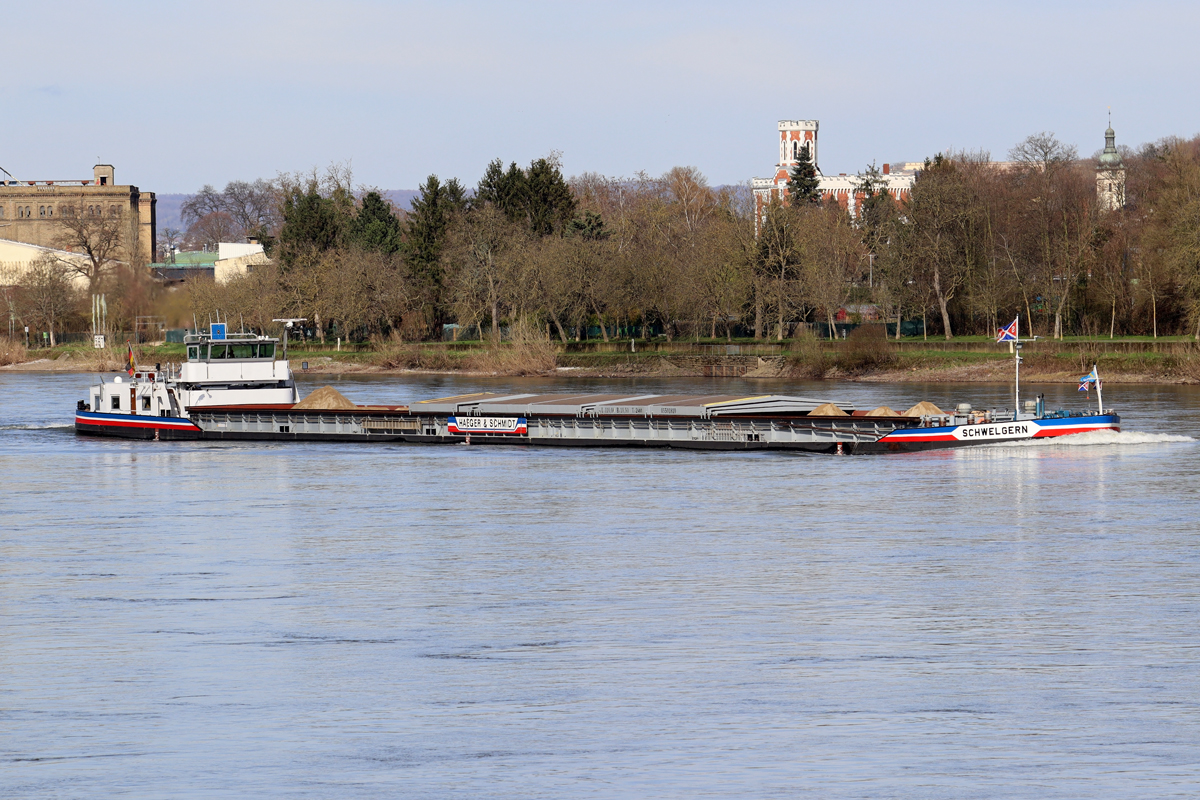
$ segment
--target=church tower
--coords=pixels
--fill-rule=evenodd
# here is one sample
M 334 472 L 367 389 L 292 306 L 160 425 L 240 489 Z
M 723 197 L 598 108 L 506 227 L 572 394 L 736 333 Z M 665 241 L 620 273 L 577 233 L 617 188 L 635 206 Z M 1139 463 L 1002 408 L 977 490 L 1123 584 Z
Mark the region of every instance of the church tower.
M 1111 126 L 1111 114 L 1109 125 L 1105 132 L 1105 148 L 1099 159 L 1096 177 L 1097 197 L 1101 208 L 1113 212 L 1125 206 L 1125 169 L 1122 159 L 1115 146 L 1115 132 Z

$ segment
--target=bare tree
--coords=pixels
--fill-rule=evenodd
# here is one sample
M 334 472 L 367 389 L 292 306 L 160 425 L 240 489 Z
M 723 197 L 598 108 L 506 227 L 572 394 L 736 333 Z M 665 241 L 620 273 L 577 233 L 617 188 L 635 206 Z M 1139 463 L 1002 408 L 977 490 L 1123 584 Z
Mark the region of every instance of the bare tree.
M 513 261 L 509 257 L 519 233 L 518 227 L 496 206 L 489 204 L 470 212 L 452 227 L 442 253 L 442 262 L 454 289 L 454 302 L 460 317 L 474 322 L 484 314 L 490 315 L 492 336 L 498 336 L 501 321 L 506 314 L 502 304 L 508 295 L 508 284 L 512 276 Z
M 666 173 L 661 180 L 671 199 L 676 205 L 688 231 L 696 231 L 713 212 L 715 208 L 713 192 L 708 186 L 706 177 L 696 167 L 675 167 Z
M 847 213 L 836 205 L 810 207 L 799 232 L 799 244 L 803 292 L 812 307 L 822 311 L 829 327 L 830 339 L 835 338 L 834 323 L 837 310 L 847 302 L 854 280 L 867 253 L 859 233 L 852 225 Z
M 956 299 L 964 288 L 969 291 L 986 282 L 988 274 L 995 275 L 1002 267 L 991 263 L 995 254 L 992 221 L 986 199 L 989 188 L 988 177 L 995 172 L 985 152 L 960 152 L 948 157 L 940 154 L 932 160 L 927 160 L 904 207 L 905 233 L 902 238 L 909 251 L 907 255 L 916 269 L 916 279 L 921 289 L 927 288 L 938 305 L 945 338 L 953 338 L 952 316 L 957 312 L 967 319 L 966 328 L 970 328 L 971 312 L 978 308 L 980 300 L 985 308 L 991 304 L 986 297 L 975 297 L 976 305 Z
M 757 262 L 755 338 L 762 336 L 762 321 L 764 306 L 772 305 L 776 315 L 776 339 L 780 341 L 784 338 L 784 320 L 795 310 L 800 294 L 800 272 L 802 261 L 802 252 L 800 234 L 809 213 L 818 210 L 810 206 L 785 206 L 773 197 L 763 217 L 759 231 L 759 249 Z
M 188 229 L 188 237 L 195 245 L 214 247 L 221 242 L 232 242 L 241 239 L 245 234 L 244 229 L 238 225 L 231 215 L 224 211 L 216 211 L 207 214 L 194 222 Z
M 232 225 L 221 232 L 226 242 L 249 234 L 263 232 L 276 236 L 282 223 L 281 211 L 284 186 L 303 181 L 304 176 L 295 176 L 281 176 L 278 181 L 268 181 L 260 178 L 254 181 L 230 181 L 220 193 L 211 185 L 206 185 L 181 206 L 181 218 L 189 227 L 189 232 L 204 237 L 199 226 L 214 214 L 226 215 Z M 312 172 L 311 181 L 330 186 L 347 183 L 351 178 L 347 167 L 335 164 L 323 178 Z
M 1134 259 L 1139 275 L 1137 289 L 1151 301 L 1152 328 L 1157 336 L 1159 309 L 1159 297 L 1167 293 L 1177 294 L 1177 304 L 1194 326 L 1194 337 L 1200 340 L 1200 136 L 1189 141 L 1171 140 L 1161 144 L 1158 162 L 1159 179 L 1156 193 L 1155 214 L 1148 219 L 1152 222 L 1143 237 L 1144 245 Z
M 215 189 L 211 184 L 205 184 L 197 193 L 193 195 L 181 205 L 180 212 L 182 221 L 189 226 L 207 215 L 225 210 L 225 200 L 222 194 Z
M 229 214 L 237 225 L 247 233 L 263 230 L 273 230 L 282 222 L 279 218 L 280 199 L 275 186 L 270 182 L 260 179 L 251 182 L 241 181 L 230 181 L 222 192 L 224 203 L 222 210 Z
M 174 263 L 174 252 L 181 242 L 183 237 L 183 231 L 177 228 L 171 227 L 166 227 L 159 232 L 159 248 L 164 253 L 159 257 L 171 259 L 169 263 Z
M 74 307 L 76 300 L 69 269 L 64 262 L 48 255 L 41 255 L 31 264 L 19 281 L 21 316 L 48 330 L 51 347 L 57 344 L 56 332 L 61 325 L 61 321 Z
M 1079 157 L 1076 146 L 1066 144 L 1057 139 L 1053 132 L 1042 131 L 1030 135 L 1008 151 L 1010 160 L 1026 164 L 1036 165 L 1045 170 L 1056 164 L 1063 164 L 1075 161 Z
M 60 259 L 66 271 L 87 278 L 91 292 L 96 291 L 99 284 L 123 260 L 125 244 L 123 235 L 127 227 L 127 221 L 118 213 L 103 213 L 98 206 L 86 207 L 81 198 L 80 205 L 67 204 L 60 210 L 59 230 L 53 241 L 57 248 L 82 255 L 83 258 Z
M 697 260 L 700 304 L 698 308 L 710 321 L 710 338 L 716 338 L 718 325 L 723 328 L 727 342 L 731 339 L 733 325 L 739 318 L 751 295 L 756 244 L 754 238 L 753 207 L 746 207 L 738 202 L 741 198 L 732 193 L 722 192 L 719 197 L 719 209 L 705 227 L 703 239 L 698 248 L 699 256 Z

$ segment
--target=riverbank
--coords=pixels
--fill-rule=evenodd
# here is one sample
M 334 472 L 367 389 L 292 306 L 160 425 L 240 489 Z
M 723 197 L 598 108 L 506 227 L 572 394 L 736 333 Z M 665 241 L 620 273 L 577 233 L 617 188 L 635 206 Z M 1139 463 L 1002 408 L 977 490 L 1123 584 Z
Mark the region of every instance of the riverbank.
M 483 344 L 410 344 L 399 357 L 394 351 L 293 349 L 289 357 L 298 373 L 341 375 L 449 374 L 491 376 L 633 377 L 782 378 L 898 383 L 959 383 L 1008 381 L 1013 377 L 1013 356 L 999 346 L 966 340 L 946 343 L 901 342 L 855 347 L 854 343 L 712 344 L 669 343 L 675 347 L 642 344 L 606 346 L 534 353 L 530 358 L 506 345 L 493 349 Z M 1129 384 L 1200 384 L 1200 350 L 1187 340 L 1154 342 L 1155 349 L 1143 342 L 1082 340 L 1074 342 L 1047 342 L 1025 347 L 1021 378 L 1036 383 L 1073 383 L 1096 363 L 1106 382 Z M 123 354 L 68 346 L 20 353 L 16 362 L 0 367 L 1 372 L 109 372 L 123 368 Z M 137 348 L 137 361 L 142 364 L 175 362 L 184 358 L 181 345 L 150 345 Z

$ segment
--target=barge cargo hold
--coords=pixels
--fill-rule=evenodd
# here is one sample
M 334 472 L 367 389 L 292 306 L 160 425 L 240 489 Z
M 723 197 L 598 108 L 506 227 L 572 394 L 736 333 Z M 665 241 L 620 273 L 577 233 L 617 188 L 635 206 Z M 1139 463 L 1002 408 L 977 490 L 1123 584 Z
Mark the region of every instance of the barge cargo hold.
M 792 449 L 831 453 L 871 442 L 916 420 L 842 415 L 827 417 L 810 413 L 833 404 L 803 398 L 780 396 L 585 395 L 495 394 L 483 393 L 417 402 L 407 406 L 299 410 L 268 406 L 199 408 L 191 417 L 201 432 L 197 438 L 302 440 L 383 441 L 432 444 L 522 444 L 552 446 L 605 446 L 732 450 Z

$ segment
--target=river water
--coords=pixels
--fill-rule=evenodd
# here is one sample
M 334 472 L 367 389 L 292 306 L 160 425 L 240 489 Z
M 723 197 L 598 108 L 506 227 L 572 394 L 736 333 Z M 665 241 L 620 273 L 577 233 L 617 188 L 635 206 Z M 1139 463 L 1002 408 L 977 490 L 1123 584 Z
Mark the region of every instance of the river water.
M 1105 400 L 1122 414 L 1125 431 L 1046 443 L 919 454 L 843 457 L 796 454 L 322 444 L 122 442 L 74 436 L 70 414 L 92 376 L 0 374 L 0 796 L 19 798 L 545 798 L 572 797 L 1068 798 L 1195 797 L 1200 791 L 1200 447 L 1200 388 L 1109 385 Z M 778 391 L 903 409 L 917 401 L 1010 405 L 1010 387 L 675 380 L 547 380 L 393 377 L 334 382 L 355 402 L 398 402 L 477 390 Z M 1084 405 L 1073 387 L 1027 387 L 1046 392 L 1049 407 Z

